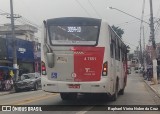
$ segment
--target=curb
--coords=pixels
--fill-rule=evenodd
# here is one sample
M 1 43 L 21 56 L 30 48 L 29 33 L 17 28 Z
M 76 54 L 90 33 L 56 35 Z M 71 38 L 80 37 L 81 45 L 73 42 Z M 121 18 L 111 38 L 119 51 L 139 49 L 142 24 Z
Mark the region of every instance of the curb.
M 8 92 L 0 93 L 0 97 L 1 96 L 9 94 L 12 94 L 16 92 L 14 91 L 10 91 Z
M 154 88 L 151 86 L 149 85 L 151 84 L 147 83 L 144 79 L 144 81 L 151 89 L 160 99 L 160 93 L 158 93 L 158 91 Z

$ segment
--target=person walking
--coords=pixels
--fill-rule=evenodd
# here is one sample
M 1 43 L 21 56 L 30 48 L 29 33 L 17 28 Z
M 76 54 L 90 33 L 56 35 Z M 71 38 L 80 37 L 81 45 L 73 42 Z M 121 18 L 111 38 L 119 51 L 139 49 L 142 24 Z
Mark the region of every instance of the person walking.
M 4 90 L 3 89 L 3 84 L 2 86 L 3 78 L 3 72 L 4 71 L 0 70 L 0 91 Z
M 14 76 L 13 70 L 10 70 L 9 74 L 10 76 L 10 90 L 13 89 L 14 84 L 13 80 Z

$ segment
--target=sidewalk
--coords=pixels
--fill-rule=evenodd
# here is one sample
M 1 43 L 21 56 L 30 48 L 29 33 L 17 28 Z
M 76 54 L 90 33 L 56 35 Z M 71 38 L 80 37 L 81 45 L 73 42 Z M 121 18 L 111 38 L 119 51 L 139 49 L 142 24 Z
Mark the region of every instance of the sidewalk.
M 160 97 L 160 79 L 159 82 L 157 85 L 153 85 L 155 84 L 151 81 L 144 80 L 147 85 Z
M 15 90 L 13 89 L 9 91 L 0 91 L 0 96 L 4 95 L 9 94 L 15 93 Z

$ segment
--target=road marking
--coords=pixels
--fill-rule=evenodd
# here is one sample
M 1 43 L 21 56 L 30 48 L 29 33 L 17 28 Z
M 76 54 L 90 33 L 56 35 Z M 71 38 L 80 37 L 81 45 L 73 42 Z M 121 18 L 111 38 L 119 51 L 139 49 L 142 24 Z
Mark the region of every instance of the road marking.
M 59 94 L 55 93 L 53 94 L 46 94 L 42 96 L 37 96 L 39 97 L 35 96 L 33 98 L 33 96 L 29 98 L 18 100 L 20 101 L 15 101 L 11 103 L 7 103 L 10 105 L 24 105 L 35 101 L 39 101 L 45 99 L 58 95 Z
M 17 105 L 25 105 L 33 102 L 38 101 L 49 98 L 55 96 L 59 95 L 57 94 L 53 94 L 46 96 L 42 96 L 38 98 L 35 99 L 35 98 L 24 100 L 22 100 L 21 102 L 14 104 Z
M 76 114 L 85 114 L 86 113 L 94 107 L 92 106 L 90 107 L 86 107 L 81 110 L 85 110 L 83 111 L 76 112 Z

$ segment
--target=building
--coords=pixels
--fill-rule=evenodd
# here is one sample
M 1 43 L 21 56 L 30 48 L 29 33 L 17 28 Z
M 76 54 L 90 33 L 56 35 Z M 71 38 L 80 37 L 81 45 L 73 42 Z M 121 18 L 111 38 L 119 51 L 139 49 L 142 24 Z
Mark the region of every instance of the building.
M 152 57 L 153 53 L 153 49 L 152 45 L 146 45 L 146 52 L 145 50 L 146 54 L 145 52 L 146 62 L 148 63 L 152 63 L 153 58 Z M 157 58 L 157 62 L 160 61 L 160 43 L 156 43 L 156 50 Z M 159 65 L 160 65 L 160 64 L 159 63 Z
M 35 33 L 39 32 L 37 31 L 39 30 L 35 27 L 31 25 L 15 25 L 15 32 L 16 38 L 18 38 L 24 40 L 30 41 L 34 41 L 38 42 L 38 38 L 35 37 Z M 11 24 L 5 24 L 4 26 L 0 26 L 0 37 L 2 38 L 11 37 L 12 35 Z
M 0 39 L 0 66 L 4 66 L 9 63 L 10 63 L 12 62 L 8 61 L 7 55 L 8 57 L 7 53 L 6 40 L 7 39 L 1 38 Z
M 17 63 L 20 69 L 21 69 L 25 72 L 40 72 L 40 49 L 37 48 L 40 48 L 40 43 L 38 42 L 38 38 L 35 37 L 35 32 L 36 34 L 38 30 L 36 27 L 29 25 L 15 25 L 16 46 L 17 52 Z M 4 26 L 0 26 L 0 44 L 1 42 L 0 49 L 0 65 L 7 66 L 12 66 L 13 64 L 13 56 L 12 51 L 13 53 L 12 36 L 11 25 L 9 24 L 5 24 Z

